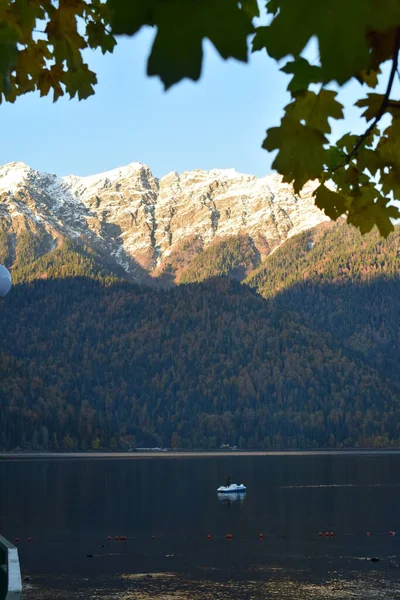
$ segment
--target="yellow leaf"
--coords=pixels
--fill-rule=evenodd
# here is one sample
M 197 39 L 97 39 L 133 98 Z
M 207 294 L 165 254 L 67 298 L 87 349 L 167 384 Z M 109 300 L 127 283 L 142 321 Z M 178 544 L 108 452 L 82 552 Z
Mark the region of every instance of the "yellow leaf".
M 64 95 L 64 92 L 62 88 L 60 83 L 62 78 L 64 74 L 62 67 L 59 65 L 54 65 L 49 69 L 43 69 L 38 80 L 37 87 L 40 91 L 40 97 L 47 95 L 52 88 L 54 92 L 53 99 L 54 102 L 60 97 Z
M 376 70 L 371 69 L 367 70 L 363 70 L 359 72 L 356 76 L 356 77 L 361 84 L 365 84 L 372 88 L 375 88 L 378 84 L 378 76 L 381 72 L 380 67 Z

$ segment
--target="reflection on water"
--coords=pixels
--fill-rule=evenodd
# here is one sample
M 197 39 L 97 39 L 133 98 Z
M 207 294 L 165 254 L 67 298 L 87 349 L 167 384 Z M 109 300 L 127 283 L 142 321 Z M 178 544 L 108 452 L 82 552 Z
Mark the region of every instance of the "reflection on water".
M 222 493 L 218 493 L 218 498 L 220 502 L 220 503 L 229 505 L 233 503 L 238 503 L 243 504 L 246 497 L 246 493 L 245 492 L 237 493 L 235 492 L 233 493 L 226 494 Z
M 26 600 L 112 599 L 189 598 L 237 598 L 241 600 L 276 598 L 280 600 L 343 598 L 400 598 L 400 537 L 389 534 L 399 529 L 400 481 L 400 454 L 343 455 L 237 456 L 172 458 L 84 459 L 0 461 L 0 489 L 11 489 L 13 494 L 0 494 L 0 531 L 10 539 L 18 538 L 23 575 L 29 577 L 32 590 L 26 589 Z M 245 481 L 250 494 L 217 495 L 217 489 L 227 472 L 237 481 Z M 157 573 L 176 573 L 177 587 L 166 577 L 165 589 L 160 585 Z M 120 579 L 124 575 L 144 574 L 142 584 Z M 197 595 L 197 584 L 201 580 L 211 594 Z M 356 576 L 361 581 L 356 591 L 341 585 L 353 585 Z M 388 595 L 384 595 L 382 579 L 388 580 Z M 192 593 L 187 590 L 189 580 L 197 583 Z M 112 587 L 122 585 L 122 596 Z M 337 579 L 326 584 L 329 573 Z M 321 586 L 321 594 L 313 589 L 309 586 Z M 318 535 L 332 530 L 335 536 Z M 377 594 L 374 580 L 381 582 Z M 378 562 L 371 562 L 368 557 L 380 558 Z

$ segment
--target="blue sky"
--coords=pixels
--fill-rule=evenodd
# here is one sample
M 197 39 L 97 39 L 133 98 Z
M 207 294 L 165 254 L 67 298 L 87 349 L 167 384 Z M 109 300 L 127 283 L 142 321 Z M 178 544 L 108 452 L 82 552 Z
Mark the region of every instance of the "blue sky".
M 87 51 L 87 59 L 91 68 L 97 73 L 99 81 L 95 95 L 84 101 L 61 99 L 55 104 L 50 98 L 40 98 L 38 94 L 29 94 L 18 99 L 14 105 L 1 104 L 2 142 L 0 149 L 0 164 L 20 160 L 36 169 L 64 175 L 72 173 L 83 176 L 107 170 L 138 160 L 149 165 L 156 176 L 160 177 L 173 170 L 182 171 L 197 168 L 234 168 L 241 172 L 262 176 L 270 172 L 273 156 L 261 149 L 266 129 L 279 124 L 284 105 L 290 100 L 286 90 L 289 77 L 280 72 L 278 65 L 263 52 L 252 55 L 250 63 L 246 65 L 233 61 L 224 62 L 206 42 L 202 79 L 197 84 L 186 80 L 165 93 L 159 79 L 146 77 L 146 59 L 154 33 L 148 28 L 133 38 L 119 38 L 114 54 L 104 56 L 99 52 Z M 352 109 L 346 123 L 341 123 L 333 129 L 337 136 L 351 129 L 362 132 L 366 123 L 358 118 L 358 109 Z M 359 84 L 347 87 L 341 95 L 346 104 L 353 103 L 359 92 Z M 308 54 L 317 54 L 312 46 Z

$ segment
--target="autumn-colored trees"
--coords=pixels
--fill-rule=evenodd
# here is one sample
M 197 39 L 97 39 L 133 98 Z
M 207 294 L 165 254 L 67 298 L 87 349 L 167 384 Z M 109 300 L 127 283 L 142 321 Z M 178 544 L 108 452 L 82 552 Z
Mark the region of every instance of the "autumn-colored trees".
M 167 290 L 141 288 L 116 279 L 90 248 L 67 241 L 40 257 L 26 235 L 17 239 L 13 291 L 0 305 L 0 446 L 7 449 L 20 448 L 59 450 L 124 449 L 151 445 L 193 448 L 214 448 L 226 443 L 244 448 L 386 446 L 400 444 L 400 382 L 398 365 L 399 345 L 400 238 L 398 229 L 385 241 L 375 232 L 363 237 L 343 224 L 326 223 L 291 239 L 274 252 L 243 285 L 223 277 Z M 218 261 L 222 255 L 232 267 L 253 253 L 248 240 L 231 238 L 205 255 L 210 259 L 195 262 L 193 271 L 200 280 L 208 278 L 211 258 L 218 274 Z
M 124 283 L 106 287 L 101 282 L 87 278 L 67 278 L 16 285 L 9 302 L 0 306 L 0 326 L 2 341 L 0 396 L 2 421 L 2 446 L 9 449 L 18 447 L 55 450 L 100 449 L 157 446 L 213 448 L 227 443 L 241 447 L 268 448 L 340 447 L 400 444 L 400 379 L 391 370 L 390 354 L 398 352 L 398 344 L 389 331 L 398 329 L 398 320 L 380 300 L 383 295 L 389 302 L 398 297 L 399 281 L 377 282 L 364 291 L 361 304 L 353 304 L 348 288 L 328 284 L 320 294 L 321 306 L 337 309 L 342 322 L 339 328 L 324 323 L 317 305 L 312 305 L 312 287 L 298 291 L 295 302 L 288 298 L 290 311 L 286 309 L 284 294 L 279 301 L 266 301 L 242 285 L 223 279 L 183 286 L 170 291 L 145 290 Z M 362 348 L 350 323 L 357 311 L 364 315 L 362 331 L 369 345 Z M 380 307 L 380 323 L 376 328 L 374 307 Z

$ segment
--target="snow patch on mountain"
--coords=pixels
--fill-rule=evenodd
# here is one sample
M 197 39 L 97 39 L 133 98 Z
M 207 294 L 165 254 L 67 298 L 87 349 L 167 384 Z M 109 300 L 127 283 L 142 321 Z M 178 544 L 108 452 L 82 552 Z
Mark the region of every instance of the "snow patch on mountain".
M 21 162 L 13 162 L 0 168 L 0 216 L 5 218 L 13 231 L 35 221 L 56 239 L 61 235 L 84 240 L 124 269 L 128 277 L 141 281 L 150 275 L 183 243 L 194 238 L 201 240 L 203 247 L 228 236 L 248 234 L 263 255 L 272 251 L 289 237 L 328 219 L 316 206 L 312 194 L 318 182 L 309 182 L 303 190 L 300 199 L 294 192 L 292 186 L 283 182 L 279 175 L 273 174 L 260 178 L 231 169 L 196 170 L 180 173 L 172 172 L 159 179 L 155 178 L 147 165 L 137 162 L 102 173 L 84 177 L 71 175 L 64 177 L 38 172 Z

